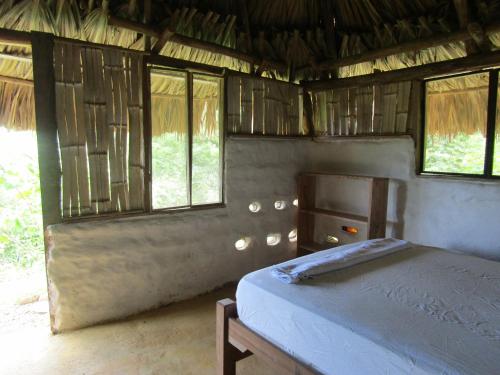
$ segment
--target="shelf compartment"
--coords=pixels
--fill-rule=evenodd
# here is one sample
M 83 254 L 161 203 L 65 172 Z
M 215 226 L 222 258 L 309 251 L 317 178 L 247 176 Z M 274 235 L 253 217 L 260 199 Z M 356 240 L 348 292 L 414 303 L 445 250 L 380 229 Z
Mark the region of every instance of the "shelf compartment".
M 368 217 L 349 213 L 331 210 L 316 208 L 311 209 L 301 209 L 299 213 L 311 214 L 315 214 L 328 216 L 350 220 L 365 224 L 368 223 Z

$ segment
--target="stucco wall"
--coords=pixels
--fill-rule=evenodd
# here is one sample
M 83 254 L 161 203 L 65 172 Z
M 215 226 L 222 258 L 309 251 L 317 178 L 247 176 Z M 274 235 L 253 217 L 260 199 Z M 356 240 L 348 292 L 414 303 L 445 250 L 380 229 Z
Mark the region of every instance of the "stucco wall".
M 389 197 L 388 219 L 395 223 L 388 233 L 417 243 L 462 251 L 500 260 L 500 182 L 487 182 L 475 180 L 442 178 L 438 177 L 423 177 L 415 175 L 414 144 L 410 138 L 388 138 L 383 140 L 353 139 L 319 143 L 307 146 L 311 169 L 366 175 L 386 176 L 391 178 Z
M 294 255 L 295 247 L 288 240 L 287 235 L 295 226 L 295 209 L 291 203 L 296 196 L 296 173 L 302 169 L 305 162 L 303 141 L 263 140 L 245 140 L 229 139 L 226 143 L 226 207 L 199 211 L 116 220 L 56 225 L 50 228 L 51 244 L 48 261 L 53 328 L 57 331 L 79 328 L 99 322 L 115 319 L 200 294 L 240 277 L 246 273 Z M 236 251 L 233 243 L 243 235 L 253 238 L 250 247 L 244 251 Z M 271 247 L 266 245 L 266 234 L 279 231 L 283 237 L 279 245 Z M 252 215 L 247 207 L 254 199 L 262 203 L 262 211 Z M 280 211 L 274 210 L 274 201 L 279 199 L 289 202 L 287 209 Z
M 48 260 L 53 326 L 56 330 L 72 329 L 122 317 L 206 292 L 229 281 L 236 280 L 244 274 L 294 255 L 295 246 L 287 241 L 287 233 L 295 227 L 295 208 L 290 204 L 296 195 L 296 174 L 303 169 L 390 177 L 388 220 L 388 234 L 415 242 L 473 253 L 483 256 L 500 259 L 500 183 L 444 179 L 415 176 L 413 141 L 407 137 L 381 140 L 353 139 L 321 143 L 304 140 L 247 140 L 229 139 L 226 144 L 226 208 L 118 220 L 59 225 L 51 228 L 51 247 Z M 243 235 L 253 238 L 250 248 L 242 252 L 235 251 L 234 242 Z M 266 246 L 266 234 L 277 231 L 284 237 L 277 247 Z M 254 199 L 261 202 L 263 211 L 252 215 L 247 207 Z M 276 199 L 286 200 L 290 205 L 283 211 L 276 211 L 272 206 Z

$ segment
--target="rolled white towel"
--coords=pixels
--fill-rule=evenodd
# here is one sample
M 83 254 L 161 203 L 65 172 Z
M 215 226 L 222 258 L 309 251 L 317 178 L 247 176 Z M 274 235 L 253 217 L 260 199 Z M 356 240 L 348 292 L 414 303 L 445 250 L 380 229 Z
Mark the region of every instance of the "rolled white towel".
M 286 283 L 295 283 L 313 276 L 348 267 L 380 257 L 413 246 L 407 241 L 391 238 L 380 238 L 343 246 L 339 248 L 334 248 L 316 253 L 312 256 L 298 258 L 282 264 L 272 267 L 271 272 L 274 277 Z

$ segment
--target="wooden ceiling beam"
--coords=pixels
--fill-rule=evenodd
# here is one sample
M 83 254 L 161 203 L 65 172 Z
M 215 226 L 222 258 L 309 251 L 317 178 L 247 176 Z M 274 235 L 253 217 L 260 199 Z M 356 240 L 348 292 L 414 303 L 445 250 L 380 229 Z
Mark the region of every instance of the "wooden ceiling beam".
M 335 60 L 327 60 L 317 65 L 318 69 L 325 70 L 347 66 L 371 61 L 393 55 L 418 51 L 424 49 L 471 39 L 471 37 L 467 30 L 461 30 L 451 33 L 434 35 L 430 37 L 409 41 L 390 46 L 364 52 Z
M 144 6 L 143 13 L 143 23 L 145 24 L 149 24 L 151 17 L 152 7 L 151 0 L 144 0 L 143 5 Z M 147 35 L 144 35 L 144 42 L 145 40 L 144 47 L 145 51 L 150 51 L 151 49 L 151 37 Z
M 31 38 L 30 33 L 21 31 L 12 30 L 10 29 L 0 28 L 0 44 L 7 44 L 11 46 L 31 46 Z
M 471 37 L 480 51 L 484 52 L 491 51 L 493 48 L 492 44 L 487 35 L 483 27 L 478 23 L 471 23 L 467 25 L 467 29 Z
M 343 58 L 327 60 L 317 64 L 314 68 L 321 71 L 367 62 L 397 54 L 408 53 L 414 52 L 425 49 L 453 43 L 461 42 L 474 39 L 469 29 L 462 29 L 454 32 L 434 35 L 426 38 L 422 38 L 390 46 L 368 51 Z M 500 31 L 500 22 L 496 22 L 488 25 L 483 28 L 487 40 L 489 35 Z M 312 67 L 305 67 L 301 69 L 309 69 Z
M 491 67 L 500 64 L 500 50 L 497 51 L 472 55 L 466 57 L 412 67 L 407 68 L 356 76 L 347 78 L 312 81 L 303 81 L 302 83 L 304 88 L 310 91 L 317 91 L 367 86 L 377 84 L 391 83 L 412 80 L 425 79 L 433 77 L 456 74 Z
M 277 61 L 262 59 L 246 53 L 214 43 L 201 40 L 176 33 L 170 30 L 164 31 L 161 33 L 149 26 L 141 23 L 128 20 L 113 16 L 109 16 L 109 24 L 113 26 L 130 30 L 159 39 L 160 39 L 163 33 L 167 34 L 168 39 L 165 43 L 168 41 L 190 47 L 203 50 L 209 52 L 226 56 L 250 63 L 251 64 L 261 65 L 273 70 L 286 71 L 288 67 L 285 63 Z M 161 50 L 163 46 L 155 44 L 152 50 Z
M 335 19 L 334 7 L 334 3 L 330 1 L 326 0 L 320 0 L 320 6 L 321 16 L 325 33 L 326 45 L 329 53 L 332 58 L 332 62 L 338 60 L 338 52 L 336 40 Z M 338 68 L 334 68 L 333 71 L 334 77 L 338 77 Z
M 472 39 L 464 41 L 467 54 L 477 53 L 480 51 L 484 52 L 491 51 L 493 48 L 492 44 L 487 35 L 483 27 L 478 23 L 474 21 L 474 17 L 471 15 L 468 0 L 454 0 L 454 4 L 459 22 L 460 27 L 463 29 L 467 29 Z
M 34 85 L 33 80 L 25 79 L 14 77 L 2 75 L 0 75 L 0 82 L 16 84 L 25 86 L 29 86 L 33 87 Z
M 175 32 L 171 30 L 169 26 L 167 26 L 159 35 L 159 37 L 155 44 L 153 45 L 152 49 L 152 53 L 159 54 L 167 42 L 172 39 L 172 38 L 175 34 Z
M 245 32 L 247 35 L 247 47 L 249 52 L 252 52 L 253 50 L 252 32 L 249 19 L 247 4 L 247 0 L 239 0 L 238 2 L 238 6 L 240 15 Z
M 471 21 L 470 11 L 469 6 L 468 0 L 453 0 L 455 10 L 459 24 L 460 29 L 466 29 Z M 478 46 L 475 43 L 474 39 L 471 36 L 471 39 L 465 40 L 463 41 L 465 46 L 466 54 L 468 55 L 479 52 Z

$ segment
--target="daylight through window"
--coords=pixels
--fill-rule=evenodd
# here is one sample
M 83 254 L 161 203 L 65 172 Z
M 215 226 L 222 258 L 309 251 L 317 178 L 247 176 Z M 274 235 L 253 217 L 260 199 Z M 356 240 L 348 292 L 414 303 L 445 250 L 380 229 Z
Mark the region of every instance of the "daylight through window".
M 218 203 L 222 202 L 222 164 L 221 93 L 222 78 L 208 75 L 156 68 L 151 68 L 151 77 L 152 164 L 152 209 L 176 208 Z
M 426 173 L 476 176 L 483 177 L 489 177 L 500 174 L 500 146 L 498 130 L 495 135 L 496 118 L 500 118 L 497 104 L 498 70 L 493 70 L 451 77 L 430 80 L 425 83 L 425 113 L 424 140 L 422 172 Z

